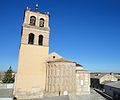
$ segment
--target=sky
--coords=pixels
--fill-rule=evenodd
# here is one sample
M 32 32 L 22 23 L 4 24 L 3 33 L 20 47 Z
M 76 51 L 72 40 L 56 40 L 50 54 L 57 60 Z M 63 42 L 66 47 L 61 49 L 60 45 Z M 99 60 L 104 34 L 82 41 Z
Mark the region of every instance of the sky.
M 50 52 L 56 51 L 54 52 L 56 52 L 65 58 L 76 62 L 84 66 L 85 69 L 90 71 L 93 72 L 120 72 L 120 0 L 0 0 L 0 23 L 1 21 L 0 28 L 0 71 L 4 71 L 8 69 L 9 66 L 13 66 L 11 67 L 16 71 L 17 69 L 19 50 L 21 35 L 21 27 L 22 27 L 24 11 L 27 6 L 33 10 L 35 10 L 35 4 L 38 3 L 39 5 L 39 11 L 42 12 L 49 12 L 50 14 L 50 26 L 51 30 L 50 35 Z

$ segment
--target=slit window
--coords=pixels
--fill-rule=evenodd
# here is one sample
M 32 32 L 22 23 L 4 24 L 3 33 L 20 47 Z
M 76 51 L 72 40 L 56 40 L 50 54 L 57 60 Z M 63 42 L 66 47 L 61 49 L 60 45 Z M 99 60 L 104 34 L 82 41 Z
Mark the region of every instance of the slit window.
M 43 45 L 43 35 L 39 35 L 39 39 L 38 43 L 39 45 Z
M 32 33 L 30 33 L 29 36 L 28 44 L 34 44 L 34 34 Z

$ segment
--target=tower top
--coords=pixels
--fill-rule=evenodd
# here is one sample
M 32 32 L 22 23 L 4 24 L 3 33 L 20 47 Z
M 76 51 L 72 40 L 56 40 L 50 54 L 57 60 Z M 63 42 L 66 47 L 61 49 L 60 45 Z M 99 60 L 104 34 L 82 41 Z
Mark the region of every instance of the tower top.
M 33 10 L 27 6 L 25 10 L 26 11 L 24 12 L 29 11 L 42 14 L 48 15 L 50 18 L 50 13 L 48 12 L 40 12 L 38 8 L 39 8 L 39 4 L 37 3 L 36 2 L 35 9 L 36 10 Z

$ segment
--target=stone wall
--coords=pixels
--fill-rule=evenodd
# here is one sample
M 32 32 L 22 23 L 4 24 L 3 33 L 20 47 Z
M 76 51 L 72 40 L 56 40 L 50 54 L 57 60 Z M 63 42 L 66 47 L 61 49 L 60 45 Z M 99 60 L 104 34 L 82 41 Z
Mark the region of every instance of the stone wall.
M 47 70 L 47 76 L 46 89 L 47 95 L 57 95 L 55 96 L 64 95 L 71 95 L 75 94 L 76 85 L 75 82 L 75 63 L 61 62 L 54 62 L 52 63 L 48 63 Z
M 88 71 L 80 70 L 76 70 L 76 95 L 90 94 L 90 73 Z

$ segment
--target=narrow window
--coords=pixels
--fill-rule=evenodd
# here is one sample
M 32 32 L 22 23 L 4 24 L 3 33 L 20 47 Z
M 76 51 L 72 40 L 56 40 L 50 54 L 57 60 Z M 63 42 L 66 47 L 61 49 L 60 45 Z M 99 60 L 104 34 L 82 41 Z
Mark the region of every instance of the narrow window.
M 40 27 L 44 27 L 44 19 L 42 18 L 40 18 L 40 21 L 39 25 Z
M 34 44 L 34 34 L 32 33 L 30 33 L 29 36 L 28 44 Z
M 31 16 L 30 19 L 30 25 L 35 26 L 36 18 L 35 16 Z
M 39 35 L 39 39 L 38 43 L 39 45 L 43 45 L 43 35 Z
M 83 85 L 83 80 L 81 80 L 81 85 Z

